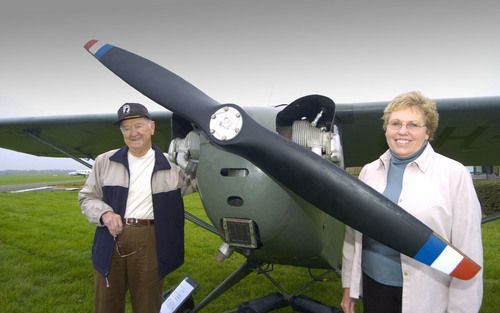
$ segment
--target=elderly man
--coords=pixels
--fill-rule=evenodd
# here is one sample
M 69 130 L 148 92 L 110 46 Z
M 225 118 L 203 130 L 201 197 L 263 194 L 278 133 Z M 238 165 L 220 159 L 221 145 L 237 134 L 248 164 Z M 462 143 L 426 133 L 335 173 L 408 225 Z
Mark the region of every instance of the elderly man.
M 118 122 L 126 146 L 103 153 L 96 158 L 92 172 L 79 194 L 78 198 L 82 212 L 90 222 L 97 225 L 92 250 L 92 257 L 95 270 L 95 302 L 94 311 L 102 313 L 125 312 L 125 293 L 130 290 L 133 311 L 137 313 L 160 312 L 163 280 L 166 275 L 180 266 L 184 260 L 184 211 L 182 195 L 195 191 L 195 181 L 180 168 L 168 161 L 166 155 L 151 143 L 155 128 L 155 124 L 146 108 L 139 103 L 126 103 L 118 109 Z

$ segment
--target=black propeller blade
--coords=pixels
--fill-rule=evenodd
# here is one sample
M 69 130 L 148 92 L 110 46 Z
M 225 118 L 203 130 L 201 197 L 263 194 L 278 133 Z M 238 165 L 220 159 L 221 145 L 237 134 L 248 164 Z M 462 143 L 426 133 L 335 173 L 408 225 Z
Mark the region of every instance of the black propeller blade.
M 95 40 L 91 40 L 85 46 L 100 62 L 133 87 L 159 104 L 197 125 L 217 145 L 250 161 L 284 186 L 328 214 L 374 239 L 389 246 L 402 253 L 454 277 L 462 279 L 470 279 L 480 270 L 480 266 L 446 242 L 420 221 L 360 181 L 319 156 L 302 147 L 259 125 L 239 107 L 233 104 L 221 105 L 175 74 L 148 60 L 120 48 L 107 44 L 101 44 Z
M 177 109 L 172 111 L 187 120 L 191 121 L 200 127 L 209 121 L 203 117 L 210 114 L 220 104 L 212 99 L 201 91 L 180 77 L 164 68 L 144 58 L 135 55 L 131 58 L 131 53 L 108 44 L 103 44 L 95 40 L 91 40 L 84 46 L 88 51 L 96 56 L 105 66 L 130 85 L 154 101 L 167 108 L 172 107 Z M 193 115 L 195 111 L 200 113 L 195 115 L 200 118 L 198 121 Z

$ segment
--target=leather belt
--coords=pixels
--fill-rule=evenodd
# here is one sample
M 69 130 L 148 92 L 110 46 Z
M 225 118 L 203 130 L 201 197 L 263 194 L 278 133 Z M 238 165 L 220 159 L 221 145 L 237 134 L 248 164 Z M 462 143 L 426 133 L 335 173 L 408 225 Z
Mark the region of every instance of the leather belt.
M 135 226 L 139 225 L 146 226 L 154 225 L 154 220 L 150 219 L 143 219 L 131 218 L 127 218 L 122 220 L 125 225 Z

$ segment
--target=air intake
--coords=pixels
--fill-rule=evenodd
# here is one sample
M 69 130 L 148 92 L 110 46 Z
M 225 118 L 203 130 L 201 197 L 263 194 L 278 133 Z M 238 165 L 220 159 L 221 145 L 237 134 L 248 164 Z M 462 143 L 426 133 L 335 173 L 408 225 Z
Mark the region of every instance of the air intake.
M 229 245 L 233 246 L 249 248 L 258 248 L 260 242 L 257 225 L 254 221 L 249 219 L 233 218 L 222 218 L 222 225 L 224 230 L 225 240 Z

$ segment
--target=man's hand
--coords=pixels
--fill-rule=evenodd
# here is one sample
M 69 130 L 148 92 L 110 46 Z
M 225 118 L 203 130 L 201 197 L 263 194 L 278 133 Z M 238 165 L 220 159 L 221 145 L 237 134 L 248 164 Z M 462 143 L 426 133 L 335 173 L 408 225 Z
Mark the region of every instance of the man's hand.
M 122 232 L 123 226 L 122 220 L 120 215 L 110 211 L 109 211 L 105 213 L 104 213 L 101 218 L 103 223 L 108 229 L 110 233 L 113 237 L 116 237 Z

